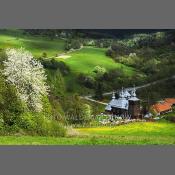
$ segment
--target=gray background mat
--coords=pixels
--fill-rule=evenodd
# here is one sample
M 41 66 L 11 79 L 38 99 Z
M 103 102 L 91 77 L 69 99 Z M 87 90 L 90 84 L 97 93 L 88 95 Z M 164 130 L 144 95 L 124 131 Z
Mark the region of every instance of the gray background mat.
M 12 0 L 1 0 L 0 9 L 0 27 L 37 28 L 79 28 L 93 28 L 91 29 L 100 28 L 142 28 L 159 28 L 175 28 L 175 22 L 174 18 L 175 14 L 174 8 L 175 1 L 171 0 Z

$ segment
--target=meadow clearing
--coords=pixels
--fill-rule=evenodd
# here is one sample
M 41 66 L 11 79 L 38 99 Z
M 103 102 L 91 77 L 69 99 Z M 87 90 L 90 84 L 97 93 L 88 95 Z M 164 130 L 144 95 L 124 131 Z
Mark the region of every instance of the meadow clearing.
M 76 128 L 73 135 L 68 135 L 65 137 L 54 137 L 32 136 L 0 136 L 0 144 L 3 145 L 60 145 L 168 145 L 175 144 L 175 130 L 174 123 L 164 122 L 142 122 L 132 123 L 124 125 L 109 127 L 104 127 L 106 126 L 101 127 L 87 128 Z

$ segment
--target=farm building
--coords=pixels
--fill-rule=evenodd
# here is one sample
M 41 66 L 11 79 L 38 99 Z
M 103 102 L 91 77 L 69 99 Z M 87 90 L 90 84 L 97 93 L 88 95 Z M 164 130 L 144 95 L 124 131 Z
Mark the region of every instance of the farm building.
M 151 109 L 157 114 L 155 115 L 159 115 L 167 113 L 172 111 L 172 107 L 175 106 L 175 98 L 166 98 L 164 101 L 157 103 L 151 106 Z
M 108 104 L 105 109 L 106 112 L 116 116 L 120 116 L 124 118 L 141 118 L 142 116 L 141 114 L 140 101 L 141 100 L 136 97 L 136 91 L 134 87 L 133 89 L 130 93 L 126 90 L 123 90 L 123 88 L 119 94 L 119 98 L 116 99 L 115 94 L 113 92 L 112 99 Z

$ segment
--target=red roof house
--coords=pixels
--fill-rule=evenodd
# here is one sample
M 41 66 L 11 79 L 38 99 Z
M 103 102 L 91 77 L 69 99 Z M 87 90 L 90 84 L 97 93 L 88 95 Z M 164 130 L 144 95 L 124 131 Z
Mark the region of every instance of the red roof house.
M 158 115 L 169 112 L 172 110 L 172 105 L 171 104 L 166 102 L 161 102 L 163 103 L 159 103 L 152 105 L 152 109 L 153 109 L 155 113 L 156 111 L 157 116 Z
M 170 104 L 172 105 L 170 106 L 175 105 L 175 98 L 166 98 L 165 101 L 166 102 Z

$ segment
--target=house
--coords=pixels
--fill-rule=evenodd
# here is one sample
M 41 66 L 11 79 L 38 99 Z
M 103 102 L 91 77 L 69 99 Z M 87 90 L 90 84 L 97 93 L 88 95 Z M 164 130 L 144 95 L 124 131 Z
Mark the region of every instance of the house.
M 172 111 L 173 106 L 175 106 L 175 98 L 165 98 L 164 101 L 157 103 L 151 106 L 151 109 L 157 114 L 155 115 L 159 115 L 167 113 Z
M 164 101 L 168 103 L 172 106 L 175 106 L 175 98 L 166 98 Z
M 135 88 L 132 89 L 130 93 L 122 88 L 122 89 L 119 94 L 119 98 L 116 99 L 115 94 L 113 92 L 112 99 L 107 105 L 105 108 L 105 110 L 106 112 L 111 114 L 115 116 L 118 116 L 124 118 L 139 118 L 141 117 L 140 102 L 140 98 L 139 100 L 136 96 L 136 92 Z
M 172 111 L 172 105 L 171 104 L 166 102 L 167 101 L 162 101 L 164 102 L 155 103 L 157 104 L 152 105 L 151 109 L 157 114 L 155 115 L 159 115 L 167 113 Z

